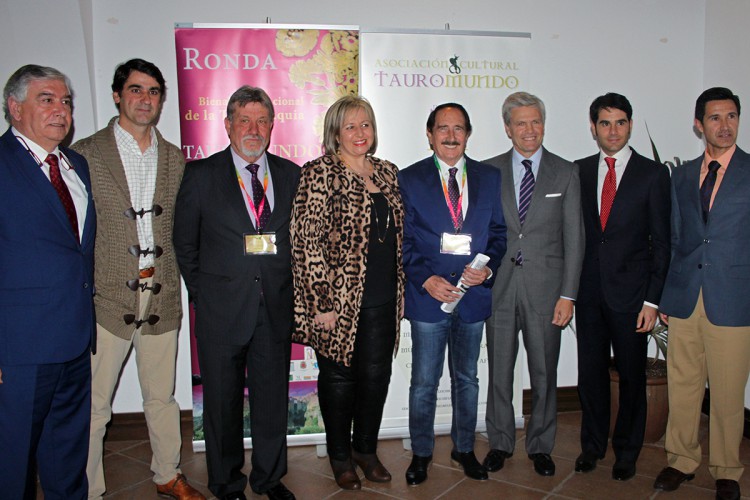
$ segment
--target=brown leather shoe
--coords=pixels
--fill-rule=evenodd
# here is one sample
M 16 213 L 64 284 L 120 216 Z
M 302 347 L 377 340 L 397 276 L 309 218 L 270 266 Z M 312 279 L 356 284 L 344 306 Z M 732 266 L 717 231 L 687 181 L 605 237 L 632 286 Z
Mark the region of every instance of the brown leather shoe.
M 351 459 L 349 459 L 342 461 L 330 459 L 331 466 L 335 480 L 338 486 L 345 490 L 361 490 L 361 483 Z
M 667 491 L 675 491 L 680 485 L 680 484 L 686 481 L 692 480 L 695 476 L 694 474 L 686 474 L 672 467 L 665 467 L 658 475 L 654 483 L 654 488 L 658 490 Z
M 156 485 L 157 494 L 160 496 L 172 498 L 178 500 L 206 500 L 206 497 L 190 485 L 184 475 L 180 473 L 174 479 L 163 485 Z
M 352 459 L 360 469 L 362 469 L 367 480 L 380 483 L 390 482 L 392 478 L 389 472 L 380 461 L 375 453 L 369 454 L 365 454 L 352 450 Z

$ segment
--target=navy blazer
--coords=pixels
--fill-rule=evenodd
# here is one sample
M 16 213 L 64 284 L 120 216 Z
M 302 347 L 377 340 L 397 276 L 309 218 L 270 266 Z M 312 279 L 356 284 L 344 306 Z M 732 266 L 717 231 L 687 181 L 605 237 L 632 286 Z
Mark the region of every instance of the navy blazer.
M 686 319 L 693 312 L 701 289 L 707 317 L 712 324 L 719 326 L 750 326 L 750 156 L 738 147 L 731 159 L 708 216 L 707 224 L 703 222 L 699 190 L 700 172 L 703 155 L 673 170 L 672 178 L 672 258 L 660 305 L 661 311 L 670 316 Z
M 487 266 L 494 272 L 492 278 L 480 286 L 471 287 L 457 308 L 458 314 L 463 321 L 471 323 L 484 320 L 491 315 L 491 288 L 497 269 L 506 250 L 506 226 L 501 203 L 501 178 L 499 170 L 466 157 L 466 186 L 468 190 L 469 202 L 461 233 L 471 234 L 471 255 L 465 256 L 440 254 L 441 234 L 455 232 L 435 160 L 432 155 L 399 172 L 399 183 L 405 209 L 405 221 L 403 251 L 404 269 L 407 278 L 405 296 L 405 317 L 417 321 L 435 323 L 446 318 L 447 314 L 440 310 L 441 303 L 430 296 L 422 286 L 429 277 L 437 274 L 453 284 L 457 283 L 466 265 L 480 252 L 491 258 Z
M 64 208 L 54 188 L 34 159 L 9 130 L 0 139 L 0 199 L 4 200 L 0 214 L 0 368 L 7 365 L 62 363 L 78 358 L 90 345 L 95 333 L 93 305 L 93 272 L 95 216 L 88 165 L 84 157 L 66 148 L 59 148 L 73 165 L 75 172 L 85 185 L 88 195 L 87 211 L 81 241 L 73 233 Z

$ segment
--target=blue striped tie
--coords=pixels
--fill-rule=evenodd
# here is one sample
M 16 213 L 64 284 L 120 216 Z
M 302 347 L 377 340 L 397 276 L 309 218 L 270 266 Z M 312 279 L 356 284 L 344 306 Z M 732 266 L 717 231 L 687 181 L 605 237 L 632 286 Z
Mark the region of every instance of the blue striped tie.
M 524 176 L 521 182 L 519 196 L 519 218 L 521 225 L 523 225 L 529 208 L 535 184 L 534 176 L 531 168 L 532 166 L 532 161 L 528 159 L 524 159 L 522 163 L 526 169 Z M 523 258 L 521 250 L 519 248 L 516 258 L 516 265 L 520 266 L 523 262 Z

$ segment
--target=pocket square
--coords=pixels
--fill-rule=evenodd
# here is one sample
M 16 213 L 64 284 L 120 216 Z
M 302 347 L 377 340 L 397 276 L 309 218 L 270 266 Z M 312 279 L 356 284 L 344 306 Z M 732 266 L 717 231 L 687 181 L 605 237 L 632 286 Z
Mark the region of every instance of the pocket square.
M 546 197 L 549 198 L 558 197 L 559 197 L 563 194 L 561 193 L 549 193 L 551 194 L 546 194 L 545 198 Z

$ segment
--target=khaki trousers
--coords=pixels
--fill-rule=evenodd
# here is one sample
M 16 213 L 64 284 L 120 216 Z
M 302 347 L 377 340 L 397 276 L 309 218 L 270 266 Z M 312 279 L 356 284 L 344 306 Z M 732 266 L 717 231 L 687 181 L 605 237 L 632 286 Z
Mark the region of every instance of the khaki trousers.
M 710 474 L 716 479 L 739 480 L 744 470 L 739 455 L 739 448 L 743 436 L 744 416 L 744 392 L 750 370 L 750 327 L 722 327 L 711 324 L 706 316 L 701 291 L 695 309 L 688 319 L 670 318 L 669 327 L 669 343 L 667 361 L 668 370 L 669 414 L 665 446 L 669 465 L 684 473 L 693 473 L 701 463 L 701 448 L 698 437 L 701 408 L 707 380 L 710 388 L 709 467 Z
M 142 335 L 137 329 L 131 340 L 119 338 L 97 324 L 97 353 L 91 356 L 92 380 L 92 400 L 90 437 L 87 473 L 89 484 L 89 498 L 100 498 L 106 490 L 102 460 L 104 435 L 112 414 L 112 398 L 124 363 L 133 347 L 135 351 L 137 370 L 143 401 L 144 412 L 149 432 L 149 438 L 153 454 L 151 464 L 155 484 L 164 484 L 170 481 L 180 472 L 179 466 L 181 445 L 180 420 L 180 409 L 174 397 L 177 344 L 177 330 L 158 335 Z M 139 319 L 146 317 L 152 290 L 139 291 Z M 151 287 L 152 278 L 139 280 Z

